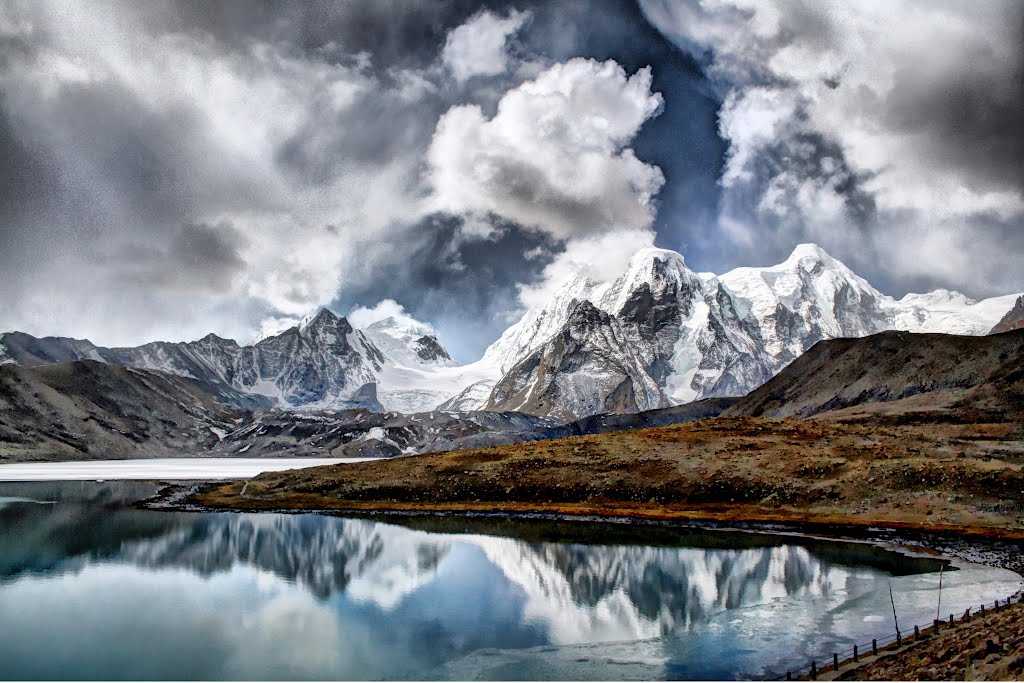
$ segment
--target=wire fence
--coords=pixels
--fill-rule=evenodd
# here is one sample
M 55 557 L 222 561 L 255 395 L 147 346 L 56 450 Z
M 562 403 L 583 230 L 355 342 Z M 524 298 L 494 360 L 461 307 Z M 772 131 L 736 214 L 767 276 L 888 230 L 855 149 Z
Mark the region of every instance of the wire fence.
M 826 673 L 833 673 L 850 663 L 858 662 L 863 658 L 876 655 L 886 649 L 916 642 L 940 632 L 942 628 L 961 623 L 980 616 L 1009 607 L 1013 602 L 1024 603 L 1024 596 L 1019 591 L 1002 600 L 996 600 L 990 605 L 981 604 L 977 611 L 967 610 L 961 615 L 950 614 L 947 619 L 937 619 L 928 624 L 917 624 L 901 631 L 876 637 L 870 641 L 854 645 L 849 648 L 833 652 L 822 658 L 813 658 L 801 667 L 788 670 L 783 674 L 767 680 L 792 680 L 809 679 L 813 680 Z

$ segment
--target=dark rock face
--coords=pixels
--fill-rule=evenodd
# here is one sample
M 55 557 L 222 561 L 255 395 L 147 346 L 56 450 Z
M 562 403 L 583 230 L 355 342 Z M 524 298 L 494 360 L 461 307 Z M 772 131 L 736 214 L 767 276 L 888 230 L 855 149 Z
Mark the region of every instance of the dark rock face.
M 515 410 L 567 420 L 605 412 L 629 413 L 655 409 L 687 401 L 697 396 L 736 396 L 772 376 L 766 358 L 761 352 L 759 329 L 755 322 L 739 313 L 729 292 L 715 280 L 704 281 L 684 267 L 681 261 L 656 253 L 647 262 L 639 262 L 630 271 L 643 280 L 615 283 L 612 291 L 622 296 L 616 311 L 609 312 L 588 301 L 575 301 L 563 329 L 509 370 L 493 389 L 485 409 Z
M 424 335 L 414 341 L 414 350 L 418 357 L 426 361 L 449 361 L 452 359 L 434 335 Z
M 1016 301 L 1013 307 L 992 329 L 990 334 L 995 334 L 1024 328 L 1024 296 L 1020 296 Z
M 565 420 L 607 411 L 628 412 L 667 406 L 668 402 L 663 392 L 651 382 L 645 368 L 647 362 L 635 351 L 642 346 L 638 325 L 623 322 L 598 308 L 588 301 L 576 302 L 566 324 L 557 335 L 513 367 L 493 388 L 485 410 L 513 410 Z

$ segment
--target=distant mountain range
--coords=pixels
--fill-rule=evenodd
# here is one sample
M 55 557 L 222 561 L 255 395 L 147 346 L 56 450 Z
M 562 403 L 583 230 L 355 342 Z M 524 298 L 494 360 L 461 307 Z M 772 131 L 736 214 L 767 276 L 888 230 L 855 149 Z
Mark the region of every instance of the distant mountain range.
M 87 341 L 60 337 L 37 338 L 17 331 L 0 335 L 0 363 L 30 367 L 79 360 L 171 373 L 219 390 L 221 398 L 239 407 L 266 402 L 285 410 L 344 410 L 358 408 L 411 414 L 433 410 L 518 412 L 563 422 L 595 414 L 634 413 L 712 397 L 739 396 L 757 388 L 822 339 L 864 336 L 888 330 L 976 335 L 1020 325 L 1024 304 L 1017 294 L 976 301 L 947 289 L 895 299 L 883 294 L 816 245 L 803 244 L 778 266 L 736 269 L 720 276 L 690 271 L 680 253 L 651 247 L 636 253 L 623 273 L 607 282 L 595 282 L 582 275 L 568 279 L 544 305 L 526 311 L 475 363 L 456 365 L 429 325 L 391 317 L 360 329 L 325 309 L 292 328 L 246 347 L 212 334 L 193 342 L 155 342 L 132 348 L 104 348 Z
M 1024 405 L 1024 329 L 986 336 L 923 334 L 889 331 L 865 337 L 821 341 L 761 387 L 741 398 L 709 398 L 678 406 L 628 413 L 603 413 L 568 422 L 511 411 L 434 411 L 411 414 L 354 409 L 323 411 L 287 411 L 274 408 L 270 399 L 162 371 L 128 368 L 90 359 L 25 367 L 11 363 L 0 367 L 0 461 L 49 460 L 197 455 L 383 457 L 488 446 L 674 424 L 720 416 L 816 417 L 833 420 L 866 420 L 877 423 L 929 420 L 1019 424 Z

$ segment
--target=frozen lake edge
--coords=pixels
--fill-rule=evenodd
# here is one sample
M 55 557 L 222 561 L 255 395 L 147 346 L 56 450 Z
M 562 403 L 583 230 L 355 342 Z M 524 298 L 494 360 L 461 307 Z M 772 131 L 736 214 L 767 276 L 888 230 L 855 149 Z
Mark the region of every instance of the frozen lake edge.
M 146 459 L 69 461 L 57 462 L 36 462 L 0 464 L 0 482 L 28 481 L 148 480 L 228 480 L 249 478 L 263 472 L 297 469 L 335 464 L 362 462 L 374 458 L 156 458 Z

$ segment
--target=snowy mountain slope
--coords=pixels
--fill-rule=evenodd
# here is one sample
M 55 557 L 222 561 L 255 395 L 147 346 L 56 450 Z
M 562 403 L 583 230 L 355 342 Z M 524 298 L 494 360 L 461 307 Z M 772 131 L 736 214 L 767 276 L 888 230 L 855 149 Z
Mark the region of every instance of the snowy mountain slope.
M 742 314 L 748 314 L 756 321 L 759 328 L 764 350 L 772 360 L 776 371 L 797 357 L 813 344 L 824 338 L 863 336 L 887 327 L 890 321 L 883 295 L 837 260 L 815 245 L 803 244 L 797 246 L 785 262 L 765 268 L 738 268 L 721 276 L 721 281 L 733 295 Z
M 967 335 L 986 335 L 992 328 L 1014 305 L 1019 295 L 1013 294 L 975 301 L 957 292 L 940 289 L 927 294 L 909 294 L 893 304 L 894 318 L 892 329 L 916 332 L 937 332 Z
M 403 319 L 389 317 L 369 325 L 361 330 L 383 354 L 384 362 L 376 374 L 377 380 L 378 399 L 386 410 L 408 413 L 432 410 L 480 379 L 496 377 L 497 371 L 480 363 L 458 366 L 438 340 L 435 330 L 426 324 L 403 315 Z M 465 409 L 472 410 L 482 405 L 483 400 L 467 403 Z
M 688 269 L 679 253 L 658 249 L 644 249 L 634 255 L 624 273 L 609 282 L 583 289 L 590 298 L 576 302 L 560 331 L 532 351 L 497 383 L 485 407 L 555 415 L 566 420 L 605 411 L 634 412 L 690 401 L 703 396 L 729 395 L 745 386 L 759 384 L 771 375 L 759 351 L 756 326 L 740 318 L 729 294 L 716 279 L 699 276 Z M 547 319 L 552 319 L 556 311 L 547 311 Z
M 776 372 L 820 340 L 841 337 L 859 337 L 890 329 L 909 331 L 972 335 L 986 334 L 999 319 L 1012 307 L 1017 294 L 975 301 L 958 292 L 942 289 L 923 294 L 909 294 L 898 300 L 883 294 L 817 245 L 803 244 L 797 246 L 787 260 L 777 265 L 761 268 L 738 268 L 720 277 L 722 281 L 759 324 L 765 349 L 777 364 Z
M 489 379 L 483 379 L 471 383 L 455 395 L 441 403 L 437 409 L 441 411 L 462 411 L 482 409 L 486 404 L 495 384 L 495 380 Z
M 485 350 L 482 359 L 485 365 L 496 368 L 499 373 L 504 373 L 521 360 L 531 351 L 558 333 L 567 321 L 576 301 L 589 300 L 592 292 L 596 285 L 582 274 L 569 278 L 560 285 L 551 299 L 542 306 L 528 309 L 518 321 L 505 330 L 501 337 L 493 343 Z
M 460 395 L 468 388 L 481 382 L 490 384 L 500 377 L 499 369 L 483 360 L 461 366 L 453 365 L 426 367 L 407 367 L 386 362 L 377 374 L 378 396 L 385 409 L 403 412 L 419 412 L 432 410 Z M 475 400 L 471 394 L 465 394 L 458 406 L 448 405 L 445 410 L 476 410 L 482 406 L 486 398 Z
M 653 360 L 634 326 L 624 324 L 585 300 L 577 302 L 561 331 L 514 366 L 494 387 L 485 406 L 484 410 L 511 410 L 538 415 L 547 415 L 565 420 L 601 412 L 633 412 L 667 406 L 667 397 L 645 369 Z
M 362 329 L 363 334 L 376 346 L 391 363 L 406 367 L 424 367 L 448 366 L 456 365 L 438 340 L 435 330 L 429 325 L 410 319 L 401 320 L 392 316 L 376 322 Z

